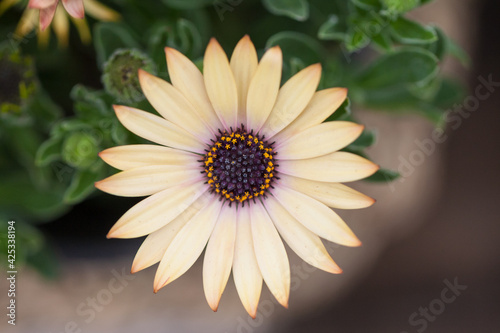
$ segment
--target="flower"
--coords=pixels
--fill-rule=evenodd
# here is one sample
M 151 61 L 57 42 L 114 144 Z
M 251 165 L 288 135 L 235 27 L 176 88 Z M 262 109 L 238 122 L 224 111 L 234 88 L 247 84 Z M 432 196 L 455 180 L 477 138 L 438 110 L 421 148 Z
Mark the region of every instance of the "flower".
M 107 238 L 133 238 L 148 235 L 138 251 L 132 266 L 133 274 L 160 261 L 154 281 L 155 292 L 179 277 L 191 267 L 206 246 L 203 268 L 203 285 L 208 304 L 215 312 L 232 269 L 237 291 L 247 312 L 255 318 L 263 280 L 280 304 L 287 307 L 290 287 L 290 268 L 282 237 L 301 258 L 310 264 L 331 273 L 341 273 L 340 269 L 327 252 L 320 238 L 348 246 L 359 246 L 360 242 L 346 224 L 330 207 L 349 209 L 368 207 L 374 200 L 339 183 L 361 179 L 374 173 L 379 166 L 359 156 L 338 150 L 355 140 L 363 130 L 363 126 L 344 121 L 324 122 L 346 99 L 347 89 L 333 88 L 316 92 L 321 74 L 321 64 L 311 65 L 290 78 L 281 88 L 282 53 L 278 45 L 267 50 L 259 63 L 255 47 L 246 35 L 236 46 L 230 61 L 217 41 L 213 38 L 206 49 L 203 75 L 188 58 L 172 48 L 165 48 L 171 84 L 139 69 L 140 83 L 145 96 L 161 116 L 125 106 L 114 106 L 117 117 L 126 128 L 141 137 L 158 144 L 129 145 L 110 148 L 99 154 L 107 164 L 124 171 L 96 183 L 96 187 L 105 192 L 121 196 L 149 196 L 127 211 L 110 230 Z
M 144 99 L 137 74 L 139 68 L 143 69 L 151 73 L 156 71 L 153 61 L 144 53 L 136 49 L 117 49 L 108 59 L 103 66 L 103 73 L 101 80 L 106 91 L 113 96 L 120 102 L 131 103 L 142 101 Z
M 28 8 L 39 9 L 39 16 L 40 28 L 43 32 L 51 23 L 55 13 L 60 0 L 30 0 L 28 4 Z M 71 16 L 78 19 L 82 19 L 84 16 L 84 11 L 83 0 L 61 0 L 62 4 L 67 13 Z
M 77 29 L 81 39 L 85 43 L 89 43 L 91 39 L 90 31 L 84 16 L 86 11 L 90 16 L 102 21 L 116 21 L 120 19 L 120 15 L 115 11 L 95 0 L 55 0 L 30 0 L 27 7 L 23 13 L 15 32 L 15 37 L 19 39 L 23 38 L 36 28 L 38 23 L 40 28 L 38 32 L 39 42 L 42 45 L 47 45 L 51 34 L 47 28 L 53 22 L 52 26 L 55 33 L 61 46 L 67 46 L 68 42 L 69 30 L 68 17 L 65 13 L 69 14 L 71 20 Z M 22 0 L 3 0 L 0 4 L 0 15 L 6 10 Z M 62 8 L 58 5 L 62 2 Z M 39 14 L 37 19 L 37 11 Z

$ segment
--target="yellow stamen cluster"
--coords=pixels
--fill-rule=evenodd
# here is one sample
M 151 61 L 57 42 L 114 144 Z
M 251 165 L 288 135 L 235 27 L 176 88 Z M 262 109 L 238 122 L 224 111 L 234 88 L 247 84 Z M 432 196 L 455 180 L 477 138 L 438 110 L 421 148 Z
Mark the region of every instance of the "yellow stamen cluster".
M 260 196 L 264 196 L 267 190 L 271 186 L 275 171 L 275 166 L 273 158 L 275 154 L 272 147 L 272 144 L 268 144 L 257 135 L 245 132 L 242 128 L 230 133 L 222 132 L 218 136 L 211 147 L 207 150 L 203 160 L 205 172 L 208 179 L 207 183 L 209 184 L 213 192 L 220 194 L 221 198 L 232 202 L 236 201 L 242 203 L 247 200 Z

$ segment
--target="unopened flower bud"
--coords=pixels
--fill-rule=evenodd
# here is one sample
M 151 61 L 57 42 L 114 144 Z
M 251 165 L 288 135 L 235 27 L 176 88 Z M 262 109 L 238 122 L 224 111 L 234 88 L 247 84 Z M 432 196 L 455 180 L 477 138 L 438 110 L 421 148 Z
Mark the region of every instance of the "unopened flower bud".
M 70 165 L 77 168 L 86 168 L 92 165 L 97 159 L 97 154 L 99 150 L 97 141 L 94 136 L 84 132 L 76 132 L 69 135 L 66 139 L 63 144 L 62 153 L 63 160 Z
M 155 67 L 151 59 L 144 53 L 136 49 L 119 49 L 114 52 L 107 61 L 104 66 L 104 73 L 102 77 L 102 81 L 107 92 L 117 98 L 119 102 L 130 103 L 137 102 L 143 100 L 144 96 L 140 87 L 138 76 L 138 70 L 143 69 L 155 75 Z

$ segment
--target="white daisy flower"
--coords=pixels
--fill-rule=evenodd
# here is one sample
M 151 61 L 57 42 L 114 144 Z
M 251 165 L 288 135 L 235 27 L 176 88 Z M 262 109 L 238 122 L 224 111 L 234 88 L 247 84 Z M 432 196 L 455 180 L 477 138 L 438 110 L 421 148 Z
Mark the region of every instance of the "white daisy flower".
M 360 156 L 339 150 L 351 143 L 362 133 L 363 126 L 347 121 L 323 122 L 346 100 L 346 88 L 331 88 L 316 92 L 321 76 L 321 64 L 314 64 L 297 73 L 280 88 L 282 68 L 282 53 L 278 46 L 268 49 L 259 62 L 255 48 L 249 37 L 245 36 L 237 45 L 229 61 L 217 40 L 212 39 L 206 49 L 203 75 L 188 58 L 172 48 L 165 49 L 172 84 L 141 70 L 139 76 L 143 92 L 160 116 L 126 106 L 115 106 L 117 117 L 126 128 L 141 137 L 157 144 L 128 145 L 111 148 L 100 153 L 101 159 L 122 172 L 96 183 L 96 187 L 110 194 L 122 196 L 149 196 L 126 212 L 110 230 L 108 238 L 133 238 L 148 235 L 134 259 L 131 272 L 136 272 L 159 262 L 154 282 L 155 292 L 184 274 L 194 263 L 206 247 L 203 268 L 203 283 L 207 302 L 215 312 L 232 270 L 237 291 L 247 312 L 255 318 L 263 280 L 280 304 L 287 308 L 290 288 L 290 268 L 282 238 L 305 262 L 331 273 L 341 273 L 340 269 L 327 252 L 320 238 L 346 246 L 360 246 L 360 242 L 347 225 L 331 208 L 352 209 L 368 207 L 373 203 L 372 199 L 340 183 L 358 180 L 371 175 L 378 170 L 378 166 Z

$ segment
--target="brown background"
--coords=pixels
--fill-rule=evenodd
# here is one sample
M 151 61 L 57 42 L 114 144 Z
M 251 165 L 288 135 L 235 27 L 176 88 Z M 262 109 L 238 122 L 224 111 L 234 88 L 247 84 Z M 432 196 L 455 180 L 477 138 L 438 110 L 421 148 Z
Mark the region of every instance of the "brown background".
M 396 332 L 437 332 L 500 332 L 500 129 L 500 89 L 482 102 L 478 110 L 465 119 L 457 130 L 448 129 L 446 133 L 450 137 L 441 148 L 446 159 L 442 173 L 444 187 L 429 216 L 408 216 L 409 219 L 424 219 L 423 223 L 417 231 L 391 245 L 358 287 L 341 300 L 317 310 L 315 315 L 304 318 L 298 318 L 277 328 L 276 332 Z M 464 9 L 469 17 L 464 23 L 477 22 L 468 31 L 471 35 L 472 66 L 467 76 L 471 94 L 478 83 L 477 77 L 492 74 L 494 81 L 500 82 L 499 62 L 500 58 L 500 3 L 494 0 L 484 1 L 472 1 Z M 420 324 L 412 326 L 409 322 L 409 316 L 421 307 L 428 307 L 434 299 L 439 298 L 445 285 L 442 280 L 455 278 L 468 288 L 439 315 L 425 328 Z M 463 5 L 461 1 L 447 1 L 452 4 Z

